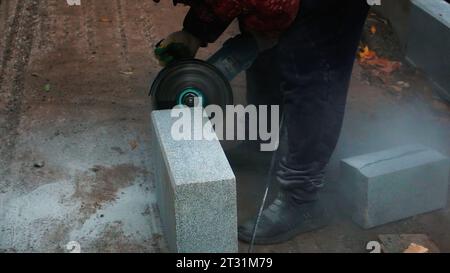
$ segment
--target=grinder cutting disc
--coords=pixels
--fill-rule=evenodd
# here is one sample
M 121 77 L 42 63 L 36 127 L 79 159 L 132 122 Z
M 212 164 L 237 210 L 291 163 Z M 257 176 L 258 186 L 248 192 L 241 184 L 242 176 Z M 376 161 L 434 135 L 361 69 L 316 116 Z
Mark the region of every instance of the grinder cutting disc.
M 223 108 L 227 105 L 233 105 L 233 96 L 230 84 L 221 71 L 214 66 L 204 61 L 193 59 L 189 59 L 176 62 L 163 69 L 159 74 L 153 83 L 150 93 L 158 110 L 163 109 L 170 109 L 177 105 L 185 105 L 189 107 L 195 106 L 195 101 L 202 101 L 204 107 L 208 105 L 217 105 Z M 195 100 L 197 98 L 202 100 Z

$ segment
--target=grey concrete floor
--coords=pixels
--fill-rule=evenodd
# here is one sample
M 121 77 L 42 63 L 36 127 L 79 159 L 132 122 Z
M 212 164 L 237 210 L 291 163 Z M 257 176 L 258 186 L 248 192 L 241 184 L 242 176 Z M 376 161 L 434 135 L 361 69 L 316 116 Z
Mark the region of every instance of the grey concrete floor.
M 169 0 L 156 7 L 151 1 L 99 0 L 82 0 L 81 7 L 68 7 L 64 1 L 52 0 L 9 0 L 0 3 L 0 122 L 0 252 L 65 252 L 67 242 L 78 241 L 83 252 L 165 252 L 166 248 L 160 229 L 154 193 L 150 139 L 148 86 L 160 68 L 152 56 L 152 47 L 165 35 L 180 28 L 185 8 L 173 9 Z M 449 125 L 447 108 L 437 113 L 421 100 L 400 101 L 382 89 L 368 85 L 361 77 L 362 70 L 357 65 L 354 74 L 345 128 L 329 172 L 330 181 L 324 195 L 337 208 L 333 225 L 321 231 L 303 235 L 284 245 L 257 248 L 258 251 L 277 252 L 362 252 L 367 241 L 374 239 L 381 232 L 416 232 L 429 234 L 443 250 L 450 251 L 450 236 L 447 232 L 450 222 L 449 210 L 437 212 L 369 231 L 362 231 L 347 219 L 335 191 L 339 183 L 336 164 L 340 158 L 397 145 L 409 141 L 419 141 L 449 154 Z M 244 165 L 244 158 L 231 161 L 238 177 L 239 217 L 242 221 L 254 213 L 267 169 L 268 155 L 254 154 Z M 245 87 L 244 78 L 240 77 L 233 84 L 238 100 L 243 101 Z M 211 54 L 217 46 L 213 46 L 207 50 L 202 50 L 201 58 Z M 228 35 L 235 32 L 235 26 L 228 31 Z

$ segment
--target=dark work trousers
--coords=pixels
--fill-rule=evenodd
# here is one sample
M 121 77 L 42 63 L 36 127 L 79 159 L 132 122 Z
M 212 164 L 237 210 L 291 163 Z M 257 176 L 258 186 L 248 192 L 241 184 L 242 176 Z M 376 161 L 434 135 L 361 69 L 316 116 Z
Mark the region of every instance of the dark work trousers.
M 285 136 L 280 139 L 280 147 L 287 146 L 279 157 L 277 177 L 281 189 L 291 193 L 294 198 L 302 203 L 317 200 L 317 193 L 323 186 L 324 169 L 328 163 L 337 143 L 342 125 L 350 79 L 358 45 L 369 8 L 366 0 L 302 0 L 299 16 L 290 29 L 282 35 L 278 46 L 261 54 L 257 60 L 247 73 L 248 90 L 247 99 L 249 104 L 280 105 L 283 112 L 283 131 Z

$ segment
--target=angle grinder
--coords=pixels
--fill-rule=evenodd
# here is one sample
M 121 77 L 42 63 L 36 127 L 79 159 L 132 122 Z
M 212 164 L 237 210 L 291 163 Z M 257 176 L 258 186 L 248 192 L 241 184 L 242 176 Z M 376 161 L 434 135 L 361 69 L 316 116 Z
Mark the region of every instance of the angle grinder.
M 249 69 L 258 56 L 259 50 L 256 40 L 250 34 L 241 34 L 225 42 L 222 48 L 206 61 L 195 59 L 186 59 L 175 61 L 165 68 L 158 74 L 151 87 L 150 94 L 153 99 L 154 109 L 159 110 L 166 109 L 170 109 L 178 105 L 184 105 L 190 107 L 195 107 L 196 102 L 202 102 L 204 108 L 208 105 L 218 105 L 223 109 L 228 105 L 233 105 L 233 93 L 230 83 L 240 72 Z M 275 164 L 275 155 L 271 164 L 262 202 L 255 222 L 252 239 L 249 246 L 249 252 L 252 253 L 256 234 L 261 216 L 266 203 L 270 187 L 270 183 Z
M 170 109 L 178 105 L 184 105 L 190 107 L 194 107 L 196 102 L 202 102 L 204 108 L 208 105 L 217 105 L 224 108 L 228 105 L 233 105 L 233 94 L 230 81 L 243 71 L 248 69 L 256 59 L 258 55 L 258 46 L 256 41 L 250 34 L 241 34 L 226 41 L 221 49 L 206 61 L 195 59 L 185 59 L 174 61 L 165 68 L 158 74 L 151 87 L 150 93 L 156 110 Z

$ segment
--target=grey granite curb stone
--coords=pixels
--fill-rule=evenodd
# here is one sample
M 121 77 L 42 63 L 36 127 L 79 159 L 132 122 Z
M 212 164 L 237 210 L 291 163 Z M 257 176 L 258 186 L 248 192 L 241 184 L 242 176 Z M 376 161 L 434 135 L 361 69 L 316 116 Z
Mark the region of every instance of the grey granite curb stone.
M 449 158 L 435 151 L 420 145 L 409 145 L 393 149 L 345 159 L 341 163 L 341 179 L 343 195 L 350 204 L 352 217 L 357 224 L 367 229 L 420 214 L 444 208 L 447 204 L 449 173 Z
M 154 175 L 156 183 L 158 203 L 164 235 L 171 252 L 188 253 L 203 253 L 238 252 L 237 233 L 237 217 L 236 180 L 233 172 L 218 140 L 187 140 L 175 141 L 171 134 L 172 126 L 177 119 L 171 117 L 171 110 L 152 112 L 153 138 L 153 155 L 155 164 Z M 206 118 L 203 123 L 210 123 Z
M 433 85 L 435 91 L 445 100 L 450 101 L 450 27 L 450 3 L 445 0 L 397 0 L 393 1 L 382 1 L 382 5 L 373 7 L 389 20 L 393 28 L 399 39 L 407 61 L 414 66 L 424 71 Z
M 425 72 L 431 80 L 442 97 L 450 102 L 450 4 L 442 0 L 411 0 L 412 5 L 409 26 L 409 37 L 407 51 L 407 58 L 409 62 L 425 71 Z

